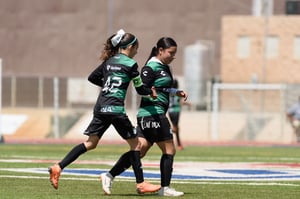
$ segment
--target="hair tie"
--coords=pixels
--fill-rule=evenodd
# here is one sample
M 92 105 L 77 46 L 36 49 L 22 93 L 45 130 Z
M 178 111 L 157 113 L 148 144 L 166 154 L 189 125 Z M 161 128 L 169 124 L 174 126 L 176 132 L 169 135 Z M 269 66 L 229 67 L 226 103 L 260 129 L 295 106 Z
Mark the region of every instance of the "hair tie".
M 118 30 L 118 31 L 115 36 L 111 39 L 112 45 L 115 47 L 119 44 L 122 38 L 125 34 L 125 31 L 122 29 Z

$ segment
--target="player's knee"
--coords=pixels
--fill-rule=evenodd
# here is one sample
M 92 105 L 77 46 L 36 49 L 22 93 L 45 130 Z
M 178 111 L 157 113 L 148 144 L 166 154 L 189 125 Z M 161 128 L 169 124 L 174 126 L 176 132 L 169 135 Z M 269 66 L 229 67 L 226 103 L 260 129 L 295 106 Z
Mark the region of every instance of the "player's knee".
M 95 149 L 97 145 L 97 143 L 90 142 L 86 142 L 84 143 L 86 148 L 88 151 L 91 150 Z
M 152 145 L 148 145 L 150 144 L 144 142 L 140 142 L 141 144 L 141 153 L 140 157 L 143 158 L 144 157 L 151 146 Z

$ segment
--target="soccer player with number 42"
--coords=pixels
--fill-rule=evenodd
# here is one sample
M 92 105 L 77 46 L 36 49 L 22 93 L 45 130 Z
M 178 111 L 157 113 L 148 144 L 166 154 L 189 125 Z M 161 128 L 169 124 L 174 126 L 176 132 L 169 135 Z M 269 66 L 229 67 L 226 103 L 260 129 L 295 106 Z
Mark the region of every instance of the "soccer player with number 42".
M 138 193 L 154 192 L 160 190 L 160 185 L 154 185 L 144 181 L 143 171 L 140 159 L 140 154 L 141 146 L 138 141 L 136 130 L 130 121 L 125 111 L 124 103 L 128 87 L 131 80 L 132 80 L 136 91 L 141 95 L 150 95 L 155 99 L 157 96 L 154 88 L 144 86 L 138 71 L 138 66 L 136 62 L 133 58 L 137 53 L 138 45 L 138 40 L 133 34 L 124 32 L 123 30 L 119 30 L 116 34 L 112 35 L 106 42 L 100 58 L 103 62 L 89 75 L 88 80 L 92 83 L 102 88 L 94 108 L 93 118 L 84 133 L 88 138 L 86 141 L 76 146 L 68 153 L 64 159 L 50 167 L 49 166 L 50 181 L 54 188 L 57 189 L 60 175 L 63 169 L 77 159 L 79 156 L 87 151 L 94 149 L 103 135 L 110 125 L 113 125 L 121 137 L 128 142 L 130 148 L 128 160 L 132 166 L 136 177 L 136 189 Z

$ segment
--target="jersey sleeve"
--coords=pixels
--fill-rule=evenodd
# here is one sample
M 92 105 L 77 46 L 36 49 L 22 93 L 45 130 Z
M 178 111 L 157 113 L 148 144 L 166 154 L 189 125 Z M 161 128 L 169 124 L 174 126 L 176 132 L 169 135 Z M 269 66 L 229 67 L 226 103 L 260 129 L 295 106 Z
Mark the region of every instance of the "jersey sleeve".
M 145 66 L 142 68 L 141 75 L 141 76 L 143 84 L 151 86 L 153 85 L 154 79 L 155 75 L 154 77 L 154 72 L 151 67 L 147 66 Z
M 92 83 L 101 87 L 103 87 L 103 64 L 100 65 L 89 75 L 88 80 Z
M 152 93 L 151 88 L 151 84 L 144 84 L 140 75 L 137 69 L 137 67 L 134 74 L 136 75 L 132 78 L 133 84 L 138 94 L 143 95 L 148 95 Z
M 131 79 L 132 79 L 137 76 L 139 75 L 138 66 L 138 64 L 136 63 L 132 66 L 131 73 Z

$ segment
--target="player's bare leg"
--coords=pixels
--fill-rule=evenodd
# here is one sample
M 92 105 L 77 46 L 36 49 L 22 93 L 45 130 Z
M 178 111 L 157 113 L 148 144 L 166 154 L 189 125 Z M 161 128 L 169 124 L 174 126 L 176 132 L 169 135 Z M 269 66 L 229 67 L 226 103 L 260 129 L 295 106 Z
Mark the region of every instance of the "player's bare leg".
M 183 146 L 182 146 L 179 134 L 179 127 L 178 126 L 174 126 L 172 129 L 172 130 L 176 137 L 177 147 L 178 145 L 178 150 L 183 150 Z
M 295 127 L 295 131 L 297 142 L 300 143 L 300 127 L 299 125 L 296 129 Z

